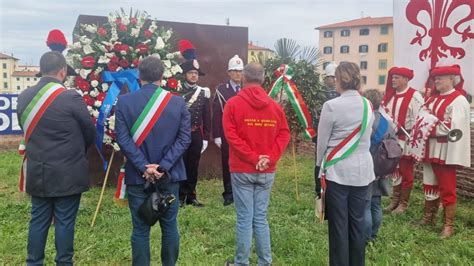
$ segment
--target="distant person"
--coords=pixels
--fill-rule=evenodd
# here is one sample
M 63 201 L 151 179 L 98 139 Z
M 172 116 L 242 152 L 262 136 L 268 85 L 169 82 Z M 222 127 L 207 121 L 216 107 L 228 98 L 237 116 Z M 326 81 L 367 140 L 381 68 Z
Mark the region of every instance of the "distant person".
M 229 145 L 225 137 L 222 123 L 223 111 L 228 100 L 236 95 L 241 90 L 241 83 L 243 66 L 243 62 L 237 54 L 229 60 L 227 73 L 230 79 L 225 83 L 221 83 L 217 87 L 213 103 L 212 134 L 216 145 L 220 148 L 221 152 L 222 173 L 223 179 L 224 191 L 222 195 L 224 199 L 224 207 L 233 203 L 232 185 L 230 177 L 229 164 Z
M 382 222 L 382 218 L 383 214 L 381 202 L 381 197 L 389 195 L 390 186 L 388 176 L 376 176 L 376 179 L 371 183 L 369 191 L 371 196 L 368 202 L 365 214 L 366 233 L 368 242 L 375 240 Z M 369 89 L 364 92 L 364 96 L 371 102 L 374 110 L 374 121 L 372 126 L 372 130 L 370 146 L 370 152 L 373 158 L 374 157 L 383 140 L 389 136 L 394 137 L 395 133 L 391 126 L 389 121 L 380 114 L 379 109 L 382 98 L 382 93 L 376 89 Z
M 290 139 L 290 133 L 284 111 L 275 101 L 269 97 L 261 85 L 264 80 L 264 69 L 260 64 L 252 63 L 244 67 L 242 80 L 243 86 L 242 90 L 227 102 L 224 111 L 223 123 L 225 136 L 229 144 L 229 160 L 233 193 L 237 215 L 236 228 L 236 250 L 233 263 L 237 265 L 248 265 L 252 240 L 252 233 L 254 234 L 258 259 L 258 265 L 272 265 L 272 256 L 270 238 L 270 232 L 267 217 L 267 210 L 269 202 L 271 189 L 275 176 L 276 166 Z M 232 265 L 230 261 L 225 265 Z
M 167 180 L 163 180 L 159 187 L 161 193 L 172 193 L 177 199 L 179 195 L 179 182 L 186 179 L 186 173 L 183 159 L 183 155 L 191 142 L 190 115 L 182 98 L 174 95 L 160 87 L 164 68 L 161 60 L 153 56 L 148 56 L 139 63 L 139 76 L 142 85 L 141 89 L 135 92 L 119 96 L 116 109 L 116 125 L 117 141 L 127 160 L 125 166 L 125 183 L 127 187 L 129 208 L 132 218 L 133 231 L 131 236 L 132 258 L 132 265 L 150 265 L 150 226 L 146 224 L 138 212 L 140 207 L 148 196 L 144 191 L 144 185 L 147 181 L 151 182 L 158 181 L 164 176 Z M 161 231 L 161 259 L 162 265 L 176 265 L 179 253 L 179 235 L 177 221 L 179 201 L 172 202 L 168 210 L 159 219 Z
M 31 197 L 31 218 L 29 227 L 26 265 L 44 265 L 44 251 L 49 229 L 54 216 L 56 257 L 55 262 L 59 265 L 72 265 L 74 252 L 74 234 L 76 218 L 82 193 L 89 189 L 88 162 L 86 156 L 86 149 L 94 142 L 96 130 L 82 97 L 74 90 L 67 90 L 63 83 L 67 74 L 67 65 L 64 56 L 58 52 L 47 52 L 40 58 L 40 72 L 42 77 L 36 85 L 25 90 L 19 95 L 17 112 L 20 119 L 20 125 L 25 133 L 26 154 L 26 191 Z
M 324 103 L 319 123 L 317 145 L 317 158 L 316 165 L 321 167 L 320 177 L 325 177 L 327 186 L 325 194 L 329 235 L 329 257 L 330 265 L 365 265 L 365 249 L 364 218 L 368 197 L 370 183 L 375 179 L 372 157 L 369 150 L 370 144 L 371 129 L 373 121 L 373 112 L 369 101 L 360 95 L 358 91 L 361 85 L 360 70 L 356 64 L 348 62 L 342 62 L 335 71 L 336 83 L 336 90 L 342 95 Z

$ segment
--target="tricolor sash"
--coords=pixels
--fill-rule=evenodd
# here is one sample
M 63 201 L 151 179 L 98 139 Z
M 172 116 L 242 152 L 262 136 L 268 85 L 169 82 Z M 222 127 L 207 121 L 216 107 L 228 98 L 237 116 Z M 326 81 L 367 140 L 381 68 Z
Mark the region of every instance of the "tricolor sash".
M 326 169 L 334 165 L 338 162 L 346 158 L 354 152 L 358 146 L 361 138 L 364 134 L 372 119 L 373 115 L 370 102 L 366 98 L 362 97 L 363 103 L 363 115 L 361 124 L 355 129 L 344 139 L 330 152 L 326 154 L 322 161 L 321 166 L 321 200 L 319 213 L 319 217 L 321 222 L 324 220 L 326 181 L 325 177 Z
M 50 105 L 62 92 L 66 91 L 62 84 L 51 82 L 40 89 L 27 106 L 22 115 L 20 119 L 20 123 L 22 127 L 24 134 L 24 139 L 20 143 L 19 150 L 19 154 L 23 156 L 23 160 L 21 165 L 19 183 L 19 188 L 20 192 L 24 192 L 26 187 L 26 170 L 27 160 L 25 155 L 26 147 L 30 137 L 44 113 Z
M 135 143 L 137 147 L 140 147 L 144 141 L 151 131 L 156 122 L 159 118 L 169 102 L 172 96 L 171 93 L 159 87 L 155 91 L 136 121 L 133 125 L 130 132 Z M 117 184 L 116 192 L 114 198 L 117 199 L 125 199 L 126 197 L 125 170 L 122 166 Z

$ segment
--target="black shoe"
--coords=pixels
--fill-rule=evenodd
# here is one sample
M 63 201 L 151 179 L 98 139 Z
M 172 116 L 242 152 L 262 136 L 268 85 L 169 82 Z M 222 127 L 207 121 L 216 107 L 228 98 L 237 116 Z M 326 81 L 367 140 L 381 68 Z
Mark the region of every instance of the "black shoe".
M 232 261 L 228 260 L 225 262 L 225 266 L 234 266 L 234 263 L 232 259 Z
M 193 200 L 186 201 L 186 204 L 195 206 L 196 207 L 204 207 L 204 204 L 200 203 L 197 199 L 191 199 Z
M 179 202 L 179 207 L 184 207 L 185 205 L 185 201 L 180 199 Z
M 234 203 L 234 200 L 232 199 L 224 199 L 224 201 L 223 205 L 226 206 L 230 205 Z

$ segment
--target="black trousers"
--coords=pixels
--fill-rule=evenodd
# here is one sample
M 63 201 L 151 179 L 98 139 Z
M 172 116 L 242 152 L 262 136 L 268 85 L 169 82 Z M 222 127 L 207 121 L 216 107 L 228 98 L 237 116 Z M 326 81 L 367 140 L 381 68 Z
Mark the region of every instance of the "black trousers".
M 230 176 L 229 161 L 229 146 L 227 141 L 223 136 L 222 139 L 221 151 L 222 171 L 224 191 L 222 194 L 223 198 L 229 200 L 233 199 L 232 188 Z
M 185 165 L 187 177 L 187 180 L 181 181 L 180 184 L 180 192 L 179 190 L 180 199 L 182 200 L 186 199 L 188 201 L 196 199 L 196 188 L 198 177 L 198 173 L 199 163 L 201 156 L 201 151 L 203 144 L 203 138 L 201 132 L 198 130 L 191 133 L 191 143 L 189 147 L 185 153 L 184 152 L 183 158 Z
M 329 251 L 330 265 L 356 266 L 365 264 L 365 243 L 366 237 L 364 233 L 364 214 L 367 204 L 369 186 L 358 187 L 341 185 L 331 181 L 327 181 L 326 202 L 326 209 L 328 221 L 329 237 Z

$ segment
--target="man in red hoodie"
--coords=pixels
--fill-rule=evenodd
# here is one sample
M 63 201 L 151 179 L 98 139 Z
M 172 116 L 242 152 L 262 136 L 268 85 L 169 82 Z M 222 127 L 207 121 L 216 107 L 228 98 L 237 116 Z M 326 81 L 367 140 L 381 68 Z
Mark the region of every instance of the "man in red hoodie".
M 252 63 L 244 67 L 242 80 L 243 88 L 239 93 L 228 101 L 224 109 L 223 122 L 225 136 L 229 144 L 229 161 L 234 198 L 237 215 L 236 234 L 236 250 L 234 261 L 235 265 L 248 265 L 252 238 L 252 229 L 255 236 L 256 248 L 258 259 L 258 265 L 270 265 L 272 261 L 270 239 L 270 233 L 267 218 L 267 211 L 271 188 L 274 180 L 276 165 L 290 139 L 290 133 L 284 112 L 278 104 L 270 98 L 261 86 L 264 79 L 264 69 L 260 64 Z

